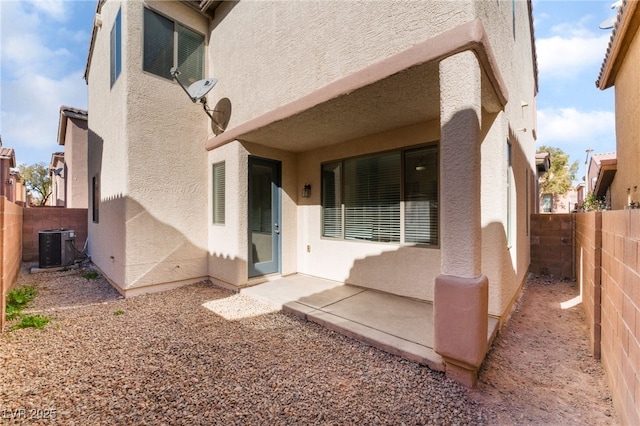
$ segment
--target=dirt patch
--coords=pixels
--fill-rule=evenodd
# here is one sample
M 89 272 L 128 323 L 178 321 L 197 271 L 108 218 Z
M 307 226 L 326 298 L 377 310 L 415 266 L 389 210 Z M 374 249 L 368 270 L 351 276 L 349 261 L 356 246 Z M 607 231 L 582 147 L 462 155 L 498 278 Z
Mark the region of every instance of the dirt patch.
M 588 330 L 582 305 L 573 303 L 580 292 L 575 282 L 534 276 L 528 280 L 521 299 L 507 324 L 503 328 L 486 359 L 480 374 L 477 388 L 471 392 L 472 399 L 492 407 L 500 424 L 616 424 L 620 422 L 614 410 L 601 363 L 590 356 Z M 560 305 L 565 301 L 565 310 Z

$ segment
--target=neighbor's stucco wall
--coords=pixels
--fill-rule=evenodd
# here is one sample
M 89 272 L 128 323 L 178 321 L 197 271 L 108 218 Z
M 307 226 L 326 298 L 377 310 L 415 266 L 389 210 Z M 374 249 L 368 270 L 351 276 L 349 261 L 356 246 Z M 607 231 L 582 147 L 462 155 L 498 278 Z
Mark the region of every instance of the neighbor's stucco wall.
M 640 197 L 640 141 L 640 125 L 637 120 L 640 115 L 640 78 L 638 78 L 638 65 L 640 61 L 640 29 L 632 41 L 615 79 L 615 104 L 617 171 L 611 186 L 612 191 L 611 206 L 613 210 L 623 209 L 631 202 L 640 202 Z
M 388 57 L 455 26 L 469 21 L 473 18 L 470 0 L 456 1 L 456 8 L 446 1 L 398 2 L 374 6 L 367 2 L 317 1 L 293 2 L 225 2 L 216 9 L 216 17 L 212 23 L 209 53 L 210 74 L 220 81 L 208 100 L 213 106 L 221 98 L 227 97 L 233 101 L 233 114 L 228 128 L 232 128 L 310 93 L 334 81 Z
M 60 168 L 64 171 L 58 175 L 54 174 L 50 174 L 51 182 L 51 193 L 47 201 L 47 205 L 52 206 L 64 207 L 66 199 L 66 186 L 64 176 L 65 178 L 67 172 L 64 159 L 56 156 L 49 166 L 54 170 Z
M 67 190 L 66 191 L 66 207 L 71 208 L 87 208 L 88 204 L 87 156 L 88 135 L 87 134 L 87 121 L 68 117 L 65 138 L 65 162 L 67 166 L 67 174 L 65 178 Z

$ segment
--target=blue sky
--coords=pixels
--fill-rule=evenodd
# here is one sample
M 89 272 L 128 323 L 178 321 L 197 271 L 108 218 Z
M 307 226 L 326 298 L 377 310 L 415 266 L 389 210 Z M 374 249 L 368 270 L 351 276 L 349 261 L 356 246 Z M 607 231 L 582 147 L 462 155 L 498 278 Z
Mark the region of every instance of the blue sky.
M 15 148 L 18 163 L 50 162 L 52 152 L 62 150 L 57 144 L 57 131 L 60 106 L 64 105 L 83 109 L 87 108 L 86 85 L 83 78 L 96 3 L 92 0 L 0 0 L 0 60 L 1 66 L 0 113 L 0 134 L 5 147 Z M 614 107 L 614 88 L 601 92 L 595 84 L 604 56 L 611 31 L 598 29 L 599 23 L 616 14 L 611 8 L 612 0 L 573 1 L 563 0 L 533 0 L 539 71 L 538 118 L 538 144 L 559 147 L 569 154 L 571 160 L 580 162 L 579 179 L 584 175 L 585 149 L 592 148 L 597 152 L 615 152 Z

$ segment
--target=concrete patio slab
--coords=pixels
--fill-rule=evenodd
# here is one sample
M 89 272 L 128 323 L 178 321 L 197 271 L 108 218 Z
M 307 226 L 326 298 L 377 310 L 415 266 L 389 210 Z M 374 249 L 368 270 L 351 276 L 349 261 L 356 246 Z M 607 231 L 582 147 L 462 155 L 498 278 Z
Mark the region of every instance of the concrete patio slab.
M 431 303 L 319 278 L 300 275 L 292 275 L 243 289 L 241 293 L 276 306 L 285 312 L 319 324 L 332 330 L 388 352 L 427 366 L 433 370 L 444 371 L 445 366 L 442 357 L 433 350 L 433 307 Z M 497 333 L 498 321 L 494 318 L 489 318 L 488 342 L 491 343 Z
M 312 295 L 322 293 L 334 289 L 344 287 L 344 284 L 339 282 L 301 275 L 292 275 L 241 289 L 239 293 L 250 296 L 258 300 L 274 305 L 281 309 L 284 304 L 306 298 Z

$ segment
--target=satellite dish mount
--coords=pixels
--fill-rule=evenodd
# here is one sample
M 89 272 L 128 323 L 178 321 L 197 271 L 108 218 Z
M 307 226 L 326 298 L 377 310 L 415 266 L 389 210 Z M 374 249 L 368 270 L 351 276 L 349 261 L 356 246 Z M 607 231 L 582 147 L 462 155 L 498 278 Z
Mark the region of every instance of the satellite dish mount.
M 181 72 L 175 67 L 171 67 L 170 72 L 172 77 L 181 87 L 191 100 L 194 103 L 200 102 L 201 103 L 206 114 L 210 117 L 213 126 L 215 126 L 216 134 L 223 132 L 225 130 L 214 117 L 213 114 L 216 110 L 211 110 L 208 106 L 206 96 L 209 92 L 217 83 L 217 79 L 213 78 L 210 78 L 199 80 L 193 83 L 187 88 L 182 83 L 177 77 Z

